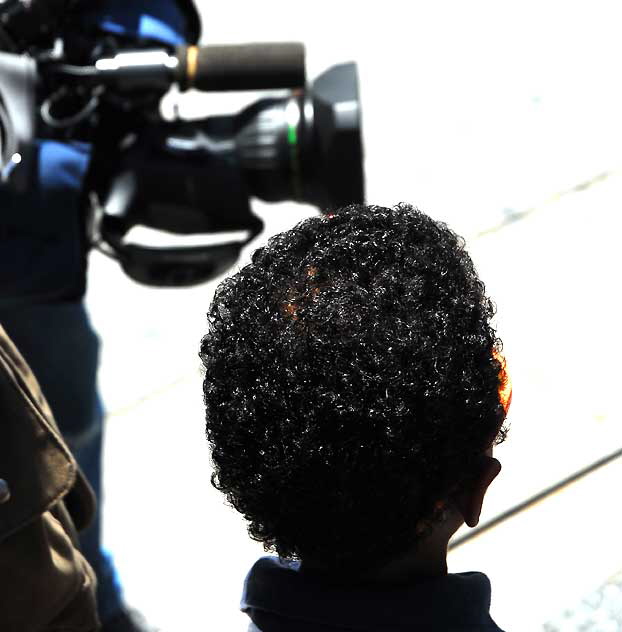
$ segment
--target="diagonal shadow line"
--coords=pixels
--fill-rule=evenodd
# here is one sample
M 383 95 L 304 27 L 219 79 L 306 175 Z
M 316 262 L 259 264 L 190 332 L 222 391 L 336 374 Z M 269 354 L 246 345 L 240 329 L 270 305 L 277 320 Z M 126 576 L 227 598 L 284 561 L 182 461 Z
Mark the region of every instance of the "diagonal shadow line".
M 558 192 L 545 199 L 541 203 L 523 210 L 513 212 L 503 220 L 497 224 L 486 229 L 480 231 L 474 235 L 476 239 L 499 231 L 508 226 L 529 216 L 535 212 L 571 194 L 578 193 L 590 188 L 595 185 L 605 181 L 620 172 L 617 170 L 609 170 L 601 173 L 591 178 L 566 189 Z

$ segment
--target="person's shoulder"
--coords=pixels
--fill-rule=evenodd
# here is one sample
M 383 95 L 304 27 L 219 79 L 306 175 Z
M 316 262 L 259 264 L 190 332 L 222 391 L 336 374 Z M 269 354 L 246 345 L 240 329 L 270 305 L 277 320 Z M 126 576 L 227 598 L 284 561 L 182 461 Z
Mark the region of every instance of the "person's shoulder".
M 2 407 L 0 418 L 0 461 L 3 465 L 2 476 L 5 501 L 0 504 L 0 541 L 39 517 L 63 498 L 67 498 L 77 528 L 83 528 L 88 524 L 95 510 L 95 503 L 92 491 L 82 476 L 74 458 L 58 430 L 49 407 L 33 373 L 2 327 L 0 325 L 0 400 Z
M 490 614 L 491 598 L 492 589 L 490 580 L 485 573 L 477 571 L 468 571 L 459 573 L 447 574 L 446 579 L 448 590 L 466 605 L 470 604 L 472 608 L 471 616 L 475 616 L 479 622 L 471 626 L 459 627 L 446 632 L 468 632 L 472 631 L 491 632 L 505 632 L 495 623 Z
M 81 475 L 74 458 L 59 433 L 49 408 L 32 372 L 0 325 L 0 461 L 2 465 L 2 480 L 0 486 L 0 577 L 12 577 L 11 582 L 4 582 L 0 590 L 0 619 L 3 630 L 48 629 L 71 629 L 77 632 L 95 630 L 99 626 L 95 602 L 95 575 L 79 550 L 74 522 L 62 499 L 71 500 L 84 527 L 95 509 L 92 491 Z

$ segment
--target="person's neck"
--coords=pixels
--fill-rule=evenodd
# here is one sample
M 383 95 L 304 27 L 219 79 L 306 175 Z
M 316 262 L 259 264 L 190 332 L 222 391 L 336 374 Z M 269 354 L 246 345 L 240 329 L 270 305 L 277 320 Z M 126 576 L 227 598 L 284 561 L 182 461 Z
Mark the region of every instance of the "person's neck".
M 355 583 L 393 585 L 411 584 L 447 575 L 448 571 L 446 562 L 448 538 L 431 536 L 420 543 L 412 550 L 391 561 L 379 568 L 371 571 L 365 571 L 352 575 L 346 575 L 340 576 L 329 571 L 324 567 L 309 560 L 301 562 L 301 571 L 306 573 L 323 576 L 338 583 Z
M 409 551 L 370 574 L 370 580 L 385 584 L 407 584 L 448 575 L 447 560 L 448 541 L 463 523 L 463 518 L 460 513 L 447 507 L 448 511 L 444 520 L 438 524 Z
M 370 573 L 366 579 L 371 582 L 385 584 L 407 584 L 434 578 L 446 576 L 448 572 L 447 565 L 447 543 L 442 546 L 429 546 L 430 542 L 393 560 L 379 569 Z

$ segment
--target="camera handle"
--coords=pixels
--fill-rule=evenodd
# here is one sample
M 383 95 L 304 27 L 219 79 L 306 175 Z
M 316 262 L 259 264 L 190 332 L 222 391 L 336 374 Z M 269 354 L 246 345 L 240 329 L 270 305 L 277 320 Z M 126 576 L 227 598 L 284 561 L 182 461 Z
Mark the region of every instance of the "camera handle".
M 89 82 L 114 86 L 121 91 L 136 90 L 166 91 L 172 83 L 178 83 L 183 91 L 192 88 L 204 91 L 253 90 L 269 89 L 304 88 L 306 83 L 304 46 L 300 43 L 277 42 L 231 45 L 183 46 L 176 49 L 175 54 L 163 49 L 149 50 L 124 51 L 112 57 L 98 59 L 93 66 L 77 66 L 63 63 L 47 65 L 46 72 L 59 73 L 82 84 Z

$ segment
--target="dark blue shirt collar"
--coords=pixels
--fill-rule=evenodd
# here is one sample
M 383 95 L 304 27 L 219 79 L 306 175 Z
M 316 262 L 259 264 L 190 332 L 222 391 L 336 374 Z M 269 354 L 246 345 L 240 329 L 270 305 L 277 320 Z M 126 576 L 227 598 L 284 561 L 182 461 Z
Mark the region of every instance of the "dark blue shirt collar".
M 366 631 L 379 630 L 462 630 L 500 632 L 489 613 L 491 593 L 490 582 L 484 574 L 476 572 L 453 574 L 404 586 L 353 586 L 327 585 L 318 578 L 301 572 L 298 563 L 283 561 L 273 557 L 264 557 L 257 561 L 246 578 L 241 606 L 262 632 L 274 632 L 284 629 L 297 629 L 325 631 L 340 630 Z

